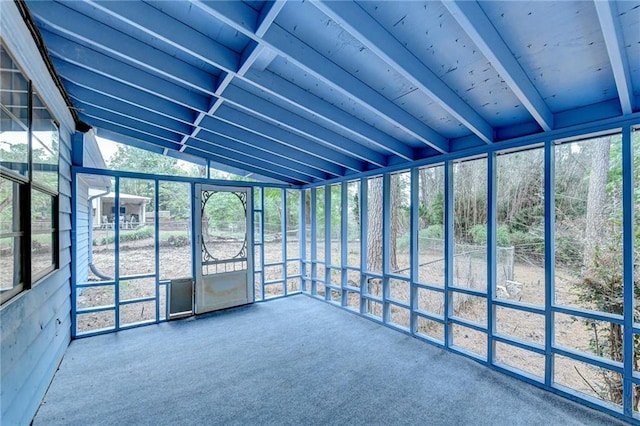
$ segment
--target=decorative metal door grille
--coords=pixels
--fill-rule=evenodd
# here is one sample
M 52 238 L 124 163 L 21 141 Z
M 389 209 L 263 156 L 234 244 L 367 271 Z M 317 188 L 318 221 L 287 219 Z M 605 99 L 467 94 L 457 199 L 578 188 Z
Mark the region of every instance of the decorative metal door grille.
M 201 212 L 202 240 L 201 248 L 202 270 L 203 275 L 243 270 L 247 269 L 247 192 L 234 191 L 202 190 L 201 195 Z M 218 210 L 219 216 L 212 222 L 209 215 L 211 210 Z M 233 215 L 242 212 L 242 218 Z

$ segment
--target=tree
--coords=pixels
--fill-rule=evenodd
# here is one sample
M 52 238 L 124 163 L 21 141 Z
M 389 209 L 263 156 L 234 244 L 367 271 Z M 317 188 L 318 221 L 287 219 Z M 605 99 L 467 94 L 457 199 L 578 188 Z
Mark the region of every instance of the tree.
M 591 158 L 588 181 L 588 193 L 586 205 L 586 217 L 583 259 L 583 278 L 577 285 L 580 300 L 591 306 L 598 311 L 622 315 L 624 308 L 623 256 L 621 240 L 622 236 L 620 215 L 623 178 L 620 143 L 612 143 L 612 137 L 604 137 L 590 141 Z M 592 333 L 591 346 L 596 354 L 618 362 L 623 362 L 623 332 L 621 324 L 584 320 L 585 324 Z M 622 405 L 623 398 L 622 377 L 619 373 L 601 370 L 600 375 L 603 383 L 598 390 L 590 384 L 594 390 L 599 391 L 607 400 Z M 634 338 L 634 356 L 632 361 L 635 371 L 639 366 L 640 340 Z M 637 300 L 640 296 L 640 283 L 634 273 L 634 296 Z M 634 392 L 633 405 L 636 410 L 640 404 L 640 395 Z M 634 317 L 637 321 L 640 308 L 637 304 L 634 308 Z M 638 164 L 634 164 L 634 171 L 636 180 L 640 171 Z M 635 247 L 638 247 L 638 234 Z
M 383 252 L 383 177 L 376 177 L 368 180 L 369 184 L 368 193 L 367 254 L 368 270 L 378 272 L 382 272 Z M 401 191 L 402 181 L 399 174 L 391 175 L 390 188 L 390 204 L 388 207 L 390 210 L 390 215 L 389 232 L 390 240 L 388 245 L 390 268 L 393 271 L 398 269 L 398 263 L 396 241 L 398 239 L 401 216 Z

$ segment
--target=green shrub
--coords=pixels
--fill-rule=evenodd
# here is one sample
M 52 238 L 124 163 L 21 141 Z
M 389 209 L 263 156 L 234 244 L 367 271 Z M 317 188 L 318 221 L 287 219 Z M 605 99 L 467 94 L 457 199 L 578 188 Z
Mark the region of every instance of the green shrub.
M 487 229 L 486 225 L 475 225 L 471 228 L 470 232 L 472 239 L 475 244 L 487 244 Z M 496 238 L 497 240 L 497 246 L 502 247 L 507 247 L 511 246 L 511 240 L 509 232 L 507 227 L 503 225 L 498 226 Z
M 134 230 L 121 230 L 120 235 L 120 241 L 123 242 L 136 241 L 146 239 L 153 238 L 154 234 L 154 228 L 151 226 L 144 225 Z M 93 245 L 103 245 L 110 244 L 115 242 L 115 231 L 114 234 L 107 237 L 104 237 L 98 240 L 93 240 Z
M 420 230 L 419 235 L 420 238 L 435 239 L 444 239 L 444 226 L 440 224 L 435 225 L 431 225 L 424 229 Z

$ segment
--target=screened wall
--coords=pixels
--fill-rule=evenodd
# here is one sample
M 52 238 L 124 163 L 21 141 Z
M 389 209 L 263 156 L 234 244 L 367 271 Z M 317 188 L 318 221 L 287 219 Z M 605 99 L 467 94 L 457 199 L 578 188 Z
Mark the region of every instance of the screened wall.
M 305 188 L 303 192 L 305 234 L 302 291 L 312 296 L 553 391 L 613 412 L 638 414 L 640 341 L 640 275 L 638 263 L 640 136 L 636 128 L 626 127 L 576 138 L 541 141 L 537 144 L 490 151 L 473 158 L 450 158 L 444 162 Z

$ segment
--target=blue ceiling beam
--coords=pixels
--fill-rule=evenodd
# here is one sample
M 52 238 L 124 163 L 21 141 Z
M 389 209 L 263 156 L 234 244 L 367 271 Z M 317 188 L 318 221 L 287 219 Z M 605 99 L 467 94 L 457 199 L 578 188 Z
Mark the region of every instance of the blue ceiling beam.
M 307 152 L 311 155 L 318 159 L 324 160 L 344 168 L 357 172 L 365 169 L 364 165 L 361 161 L 338 152 L 324 145 L 318 144 L 312 144 L 307 140 L 284 129 L 273 124 L 264 121 L 230 106 L 223 106 L 217 112 L 214 118 L 218 120 L 222 120 L 248 131 L 259 135 L 290 147 Z
M 162 148 L 166 148 L 174 150 L 178 150 L 180 146 L 176 143 L 141 131 L 136 128 L 128 127 L 113 121 L 105 120 L 101 118 L 87 115 L 80 111 L 78 114 L 81 120 L 99 129 L 109 130 L 119 134 L 140 140 Z
M 448 140 L 425 124 L 326 58 L 276 25 L 272 25 L 263 37 L 258 37 L 254 32 L 257 12 L 245 3 L 239 2 L 209 2 L 195 1 L 194 5 L 238 31 L 260 43 L 267 43 L 271 49 L 314 76 L 327 85 L 359 102 L 362 106 L 379 115 L 384 119 L 407 132 L 417 139 L 435 148 L 440 152 L 448 152 Z
M 214 94 L 220 95 L 234 77 L 243 75 L 266 49 L 263 45 L 253 42 L 247 47 L 241 56 L 237 70 L 230 69 L 220 78 Z M 128 22 L 137 27 L 141 26 L 143 20 L 139 14 L 144 11 L 138 10 L 139 4 L 124 8 L 109 4 L 100 4 L 99 8 L 114 18 Z M 262 32 L 266 31 L 279 11 L 284 5 L 284 1 L 274 3 L 267 3 L 264 7 L 269 9 L 262 18 L 256 16 L 256 31 Z M 167 26 L 163 27 L 152 25 L 143 29 L 149 34 L 169 44 L 179 33 L 173 32 L 168 36 L 163 36 L 171 27 Z M 213 105 L 205 110 L 201 106 L 199 116 L 192 122 L 197 127 L 205 114 L 213 115 L 224 99 L 217 99 Z M 412 155 L 406 147 L 402 148 L 397 145 L 391 152 L 400 151 L 403 158 Z M 224 66 L 216 56 L 207 60 L 209 63 L 224 70 Z M 186 27 L 180 34 L 187 34 L 198 39 L 193 29 Z M 186 43 L 180 47 L 186 49 L 194 55 L 192 43 Z M 181 142 L 186 143 L 190 135 L 186 135 Z M 379 158 L 376 163 L 382 163 Z M 387 145 L 393 147 L 391 143 Z
M 117 132 L 103 128 L 95 128 L 96 136 L 115 142 L 122 144 L 128 145 L 155 153 L 162 154 L 163 148 L 159 146 L 149 143 L 133 137 L 127 136 Z
M 493 143 L 493 128 L 474 110 L 466 103 L 396 39 L 390 34 L 374 19 L 356 3 L 349 1 L 321 2 L 313 1 L 314 6 L 347 31 L 357 40 L 397 71 L 413 85 L 436 101 L 445 110 L 468 128 L 486 143 Z
M 262 7 L 259 14 L 254 32 L 257 37 L 263 37 L 266 32 L 275 20 L 277 16 L 287 2 L 284 0 L 277 0 L 275 1 L 267 1 Z
M 51 55 L 77 66 L 139 89 L 176 103 L 193 109 L 206 111 L 209 104 L 208 98 L 193 91 L 146 72 L 90 49 L 81 46 L 72 41 L 46 31 L 41 31 Z
M 259 115 L 267 120 L 274 121 L 293 132 L 328 146 L 341 152 L 377 166 L 382 167 L 386 165 L 386 160 L 384 156 L 369 149 L 298 115 L 231 84 L 224 92 L 224 98 L 229 102 L 241 108 Z
M 619 26 L 618 13 L 616 2 L 612 1 L 600 1 L 596 0 L 594 3 L 600 24 L 617 88 L 620 103 L 623 114 L 627 115 L 633 113 L 634 103 L 632 84 L 622 31 Z
M 215 145 L 215 135 L 202 130 L 197 138 L 190 141 L 188 148 L 196 149 L 204 153 L 208 153 L 216 156 L 220 159 L 227 159 L 243 165 L 250 166 L 255 170 L 264 171 L 269 171 L 296 181 L 309 183 L 314 181 L 314 177 L 299 172 L 287 166 L 268 161 L 255 157 L 249 156 L 241 150 L 224 149 L 220 149 L 219 145 Z M 204 138 L 210 138 L 212 143 L 208 143 Z
M 75 90 L 75 87 L 84 89 L 128 104 L 133 105 L 175 120 L 191 125 L 192 124 L 196 113 L 190 109 L 136 88 L 127 85 L 92 72 L 85 70 L 56 58 L 51 58 L 58 73 L 62 77 L 66 90 Z
M 83 45 L 140 68 L 148 70 L 157 75 L 212 95 L 216 77 L 211 75 L 160 50 L 154 48 L 110 27 L 73 10 L 54 2 L 34 2 L 32 9 L 40 27 Z
M 116 99 L 108 97 L 96 92 L 77 86 L 72 83 L 67 83 L 65 87 L 71 98 L 76 101 L 75 106 L 80 110 L 86 105 L 92 106 L 128 117 L 134 117 L 139 121 L 147 123 L 181 135 L 192 133 L 192 126 L 172 119 L 144 109 L 132 104 L 126 103 Z
M 152 152 L 160 154 L 165 150 L 161 147 L 157 146 L 139 139 L 131 137 L 109 130 L 102 128 L 95 128 L 96 136 L 119 143 L 132 146 Z M 206 165 L 207 161 L 201 157 L 188 154 L 181 153 L 177 151 L 170 150 L 169 156 L 181 160 L 200 165 Z
M 301 181 L 284 176 L 265 169 L 257 168 L 247 164 L 227 158 L 208 152 L 201 151 L 195 148 L 189 147 L 185 147 L 184 153 L 202 157 L 212 161 L 252 173 L 272 179 L 276 181 L 296 185 L 302 185 Z
M 214 118 L 208 116 L 203 119 L 202 125 L 205 130 L 215 134 L 233 139 L 246 146 L 250 150 L 260 150 L 266 152 L 273 153 L 292 162 L 312 167 L 326 174 L 331 174 L 335 176 L 340 176 L 344 175 L 344 169 L 328 161 L 315 157 L 300 149 L 295 149 L 289 146 L 277 143 L 260 135 L 250 132 L 240 127 L 236 127 L 232 122 Z
M 310 166 L 297 162 L 292 161 L 285 157 L 272 152 L 259 149 L 247 149 L 247 144 L 240 139 L 221 133 L 212 132 L 207 129 L 202 129 L 195 138 L 190 139 L 189 147 L 191 146 L 218 153 L 223 153 L 233 152 L 239 155 L 247 157 L 247 161 L 260 164 L 267 163 L 281 168 L 288 169 L 292 172 L 303 174 L 307 176 L 322 180 L 328 178 L 327 174 Z
M 116 124 L 123 127 L 129 128 L 156 138 L 163 139 L 173 143 L 178 144 L 182 136 L 174 132 L 158 127 L 155 125 L 142 122 L 134 118 L 128 117 L 119 113 L 115 113 L 107 110 L 95 107 L 91 105 L 78 103 L 78 111 L 86 116 L 102 120 L 108 122 Z
M 476 1 L 466 1 L 443 1 L 444 5 L 475 44 L 496 70 L 517 97 L 544 131 L 551 131 L 554 127 L 554 119 L 553 114 L 504 41 L 482 9 Z
M 275 74 L 268 71 L 257 72 L 252 70 L 246 73 L 244 81 L 282 100 L 350 133 L 354 138 L 363 140 L 402 158 L 410 161 L 416 159 L 415 154 L 411 147 L 368 124 L 355 118 L 351 115 L 309 92 Z
M 73 2 L 72 8 L 96 9 L 105 14 L 104 20 L 106 24 L 125 31 L 129 27 L 147 35 L 148 40 L 142 39 L 137 35 L 134 36 L 149 44 L 158 40 L 182 51 L 187 49 L 191 55 L 204 62 L 209 62 L 209 58 L 215 58 L 218 67 L 226 71 L 236 72 L 239 65 L 239 54 L 201 33 L 194 30 L 186 24 L 173 18 L 171 13 L 167 13 L 160 9 L 171 7 L 173 2 L 160 2 L 157 8 L 146 3 L 138 1 L 133 2 L 109 1 L 100 2 L 90 1 Z M 175 7 L 191 7 L 185 2 L 175 2 Z

